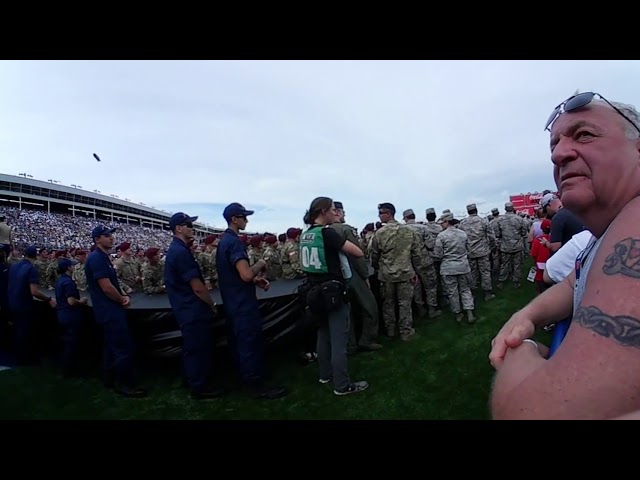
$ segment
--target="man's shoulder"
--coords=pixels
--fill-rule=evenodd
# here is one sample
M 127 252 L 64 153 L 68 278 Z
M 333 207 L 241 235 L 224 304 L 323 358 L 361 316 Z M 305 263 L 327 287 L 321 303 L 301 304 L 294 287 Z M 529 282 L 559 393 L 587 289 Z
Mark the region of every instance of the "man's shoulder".
M 454 228 L 456 227 L 447 229 L 447 231 L 451 230 L 451 235 L 454 236 L 461 238 L 467 238 L 468 236 L 468 234 L 463 230 L 459 228 Z

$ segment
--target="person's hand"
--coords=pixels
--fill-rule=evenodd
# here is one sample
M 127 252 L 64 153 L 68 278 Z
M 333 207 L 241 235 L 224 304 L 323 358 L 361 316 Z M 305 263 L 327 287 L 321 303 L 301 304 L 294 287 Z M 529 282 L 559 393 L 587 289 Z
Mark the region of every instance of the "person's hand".
M 55 299 L 56 298 L 50 297 L 49 302 L 49 306 L 52 308 L 56 308 L 57 304 L 57 303 Z
M 534 335 L 535 331 L 535 326 L 527 313 L 522 310 L 515 313 L 504 325 L 493 339 L 491 343 L 491 351 L 489 355 L 489 361 L 494 368 L 499 368 L 503 361 L 508 348 L 515 348 L 522 344 L 523 340 Z
M 86 297 L 80 299 L 80 303 L 83 305 L 87 305 L 88 301 L 88 298 Z
M 267 264 L 265 260 L 261 259 L 256 262 L 257 263 L 255 264 L 259 266 L 257 268 L 261 271 L 265 270 L 267 266 Z
M 126 296 L 123 296 L 122 305 L 125 309 L 126 308 L 130 307 L 131 299 L 128 295 L 124 295 Z
M 270 282 L 264 277 L 256 277 L 255 282 L 256 286 L 263 289 L 265 291 L 267 291 L 270 287 Z

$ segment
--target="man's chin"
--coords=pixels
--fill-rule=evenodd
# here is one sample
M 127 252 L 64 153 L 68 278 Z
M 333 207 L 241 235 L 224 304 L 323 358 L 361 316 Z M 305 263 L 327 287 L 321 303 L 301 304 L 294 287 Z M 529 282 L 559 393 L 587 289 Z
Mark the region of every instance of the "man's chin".
M 563 188 L 562 193 L 561 200 L 564 208 L 566 208 L 573 213 L 581 212 L 588 208 L 595 200 L 592 192 L 584 188 L 570 188 Z

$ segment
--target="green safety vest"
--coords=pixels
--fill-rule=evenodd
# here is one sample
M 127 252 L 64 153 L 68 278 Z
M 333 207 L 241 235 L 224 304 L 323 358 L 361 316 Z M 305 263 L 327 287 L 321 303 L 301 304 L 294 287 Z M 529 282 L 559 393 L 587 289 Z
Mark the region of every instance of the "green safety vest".
M 309 274 L 324 274 L 328 273 L 328 268 L 325 253 L 325 247 L 322 232 L 323 226 L 313 226 L 301 235 L 299 240 L 300 246 L 300 259 L 302 271 Z

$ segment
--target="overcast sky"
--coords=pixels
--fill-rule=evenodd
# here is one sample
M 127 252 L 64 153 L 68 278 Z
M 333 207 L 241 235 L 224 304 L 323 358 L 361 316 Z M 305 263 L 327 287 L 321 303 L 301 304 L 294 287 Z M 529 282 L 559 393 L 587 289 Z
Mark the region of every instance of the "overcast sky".
M 481 213 L 503 206 L 509 194 L 554 188 L 547 134 L 542 128 L 553 107 L 577 90 L 599 92 L 609 99 L 640 105 L 640 61 L 567 62 L 563 61 L 41 61 L 1 61 L 0 66 L 0 172 L 11 174 L 26 172 L 43 181 L 51 178 L 173 211 L 181 210 L 222 227 L 221 209 L 234 200 L 257 212 L 247 229 L 281 232 L 290 226 L 302 226 L 302 216 L 314 196 L 330 196 L 344 203 L 348 222 L 360 229 L 368 222 L 377 220 L 377 203 L 394 202 L 400 218 L 402 210 L 412 207 L 421 219 L 427 206 L 462 214 L 467 203 L 476 202 Z M 103 159 L 100 164 L 91 157 L 94 151 Z

